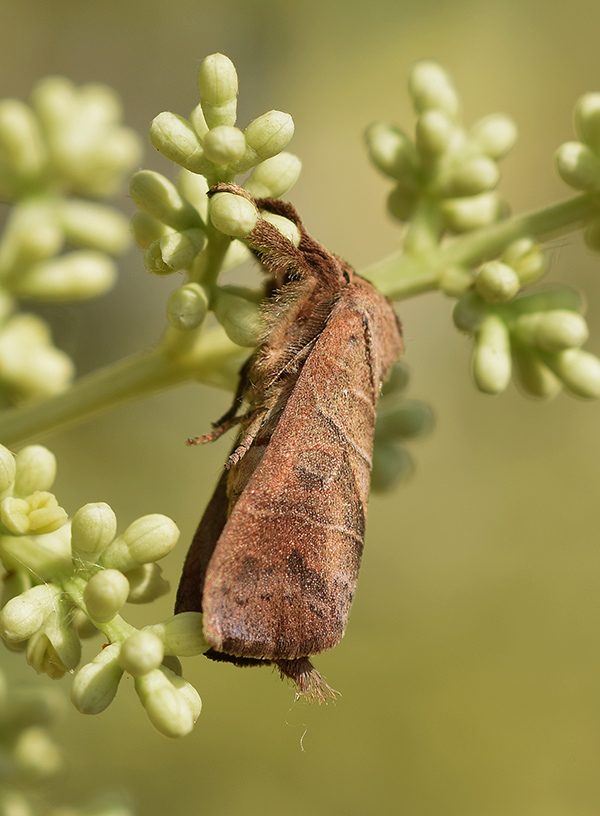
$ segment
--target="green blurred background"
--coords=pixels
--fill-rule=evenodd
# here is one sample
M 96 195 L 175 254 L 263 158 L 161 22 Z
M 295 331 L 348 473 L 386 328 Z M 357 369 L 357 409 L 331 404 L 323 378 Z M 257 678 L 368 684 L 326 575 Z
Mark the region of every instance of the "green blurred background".
M 586 816 L 600 813 L 600 548 L 598 543 L 600 407 L 563 396 L 548 404 L 531 403 L 513 388 L 497 399 L 476 394 L 469 378 L 469 342 L 451 327 L 449 300 L 430 294 L 400 306 L 412 376 L 410 395 L 430 401 L 438 414 L 436 432 L 412 447 L 419 466 L 413 482 L 389 496 L 372 498 L 364 562 L 348 633 L 339 647 L 315 661 L 332 685 L 343 692 L 337 705 L 319 706 L 294 701 L 293 692 L 268 670 L 239 670 L 198 658 L 184 662 L 184 673 L 199 689 L 206 707 L 192 735 L 172 743 L 152 731 L 127 679 L 110 709 L 93 719 L 71 711 L 58 730 L 71 754 L 71 772 L 49 795 L 77 801 L 106 786 L 130 789 L 144 814 L 358 814 L 373 813 L 418 816 Z M 151 118 L 163 109 L 185 114 L 197 103 L 196 71 L 204 55 L 221 50 L 233 59 L 240 75 L 241 126 L 271 107 L 291 112 L 298 130 L 290 147 L 305 163 L 292 197 L 312 234 L 359 268 L 395 249 L 398 232 L 383 213 L 386 184 L 368 165 L 361 139 L 365 126 L 374 119 L 393 119 L 410 130 L 413 121 L 405 90 L 407 68 L 418 57 L 437 58 L 450 70 L 463 97 L 466 122 L 500 109 L 518 121 L 522 138 L 503 166 L 502 192 L 518 212 L 570 194 L 552 171 L 552 151 L 571 136 L 572 105 L 582 92 L 600 89 L 600 6 L 596 0 L 404 0 L 338 1 L 158 0 L 1 0 L 0 95 L 25 97 L 38 77 L 59 72 L 78 82 L 106 81 L 123 95 L 128 123 L 145 134 Z M 86 501 L 108 501 L 118 514 L 121 529 L 142 513 L 163 512 L 178 521 L 182 542 L 164 568 L 175 585 L 185 551 L 227 453 L 227 441 L 202 450 L 185 448 L 185 437 L 203 432 L 227 404 L 228 396 L 189 385 L 44 440 L 59 456 L 58 497 L 71 514 Z M 165 302 L 174 282 L 146 276 L 136 250 L 122 260 L 121 280 L 112 294 L 93 304 L 50 310 L 59 342 L 75 356 L 81 374 L 153 344 L 163 330 Z M 584 289 L 589 300 L 590 350 L 600 353 L 600 260 L 587 254 L 578 235 L 552 243 L 550 276 Z M 127 615 L 133 623 L 169 616 L 172 598 Z M 3 652 L 2 665 L 16 678 L 39 683 L 20 657 Z M 148 145 L 144 165 L 174 175 Z

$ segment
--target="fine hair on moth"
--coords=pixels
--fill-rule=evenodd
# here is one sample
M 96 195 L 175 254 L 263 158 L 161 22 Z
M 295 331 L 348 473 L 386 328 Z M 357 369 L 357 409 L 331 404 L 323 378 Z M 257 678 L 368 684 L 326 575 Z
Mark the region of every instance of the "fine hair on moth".
M 189 549 L 178 590 L 175 611 L 202 611 L 204 634 L 211 647 L 205 656 L 242 666 L 274 664 L 306 696 L 321 700 L 334 693 L 313 666 L 310 657 L 336 645 L 343 636 L 356 586 L 364 539 L 377 400 L 380 389 L 402 350 L 400 325 L 390 302 L 347 264 L 309 236 L 293 206 L 278 199 L 254 199 L 237 185 L 220 183 L 208 193 L 226 192 L 244 196 L 260 210 L 286 217 L 297 226 L 301 238 L 298 247 L 259 214 L 255 227 L 243 240 L 259 260 L 267 277 L 267 296 L 262 307 L 265 329 L 260 345 L 241 369 L 237 392 L 230 410 L 213 427 L 213 431 L 189 443 L 212 441 L 234 425 L 239 427 L 238 437 Z

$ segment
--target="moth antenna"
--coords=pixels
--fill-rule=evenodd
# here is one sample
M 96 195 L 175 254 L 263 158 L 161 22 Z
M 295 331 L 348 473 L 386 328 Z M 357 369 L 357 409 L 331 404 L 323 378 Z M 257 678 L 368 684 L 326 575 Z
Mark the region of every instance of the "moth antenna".
M 331 699 L 335 700 L 341 693 L 329 686 L 307 657 L 289 660 L 280 660 L 274 661 L 280 672 L 282 679 L 286 677 L 293 682 L 299 694 L 305 696 L 309 702 L 317 701 L 321 703 Z

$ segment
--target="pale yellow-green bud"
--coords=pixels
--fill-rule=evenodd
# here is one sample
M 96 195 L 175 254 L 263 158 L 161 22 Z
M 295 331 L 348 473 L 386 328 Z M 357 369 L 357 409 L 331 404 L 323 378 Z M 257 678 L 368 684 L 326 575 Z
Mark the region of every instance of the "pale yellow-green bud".
M 220 287 L 215 290 L 213 307 L 215 315 L 230 339 L 237 345 L 251 347 L 257 345 L 264 332 L 264 322 L 258 305 L 235 293 L 236 287 Z
M 387 379 L 383 385 L 381 391 L 381 398 L 391 395 L 398 395 L 404 391 L 408 385 L 410 377 L 408 368 L 402 363 L 397 363 L 393 366 Z
M 600 161 L 590 147 L 579 142 L 566 142 L 555 151 L 555 164 L 557 172 L 566 183 L 578 190 L 595 190 L 600 184 Z
M 406 449 L 392 443 L 377 442 L 374 447 L 370 486 L 373 491 L 379 493 L 388 492 L 401 482 L 405 482 L 412 477 L 415 469 L 412 457 Z
M 11 452 L 5 447 L 0 444 L 0 495 L 4 493 L 11 488 L 14 482 L 16 474 L 16 467 L 15 458 Z
M 295 246 L 299 245 L 301 238 L 300 232 L 297 226 L 290 220 L 278 214 L 266 212 L 262 212 L 261 215 L 263 219 L 277 228 L 279 232 Z
M 0 813 L 4 816 L 37 816 L 39 810 L 28 797 L 12 789 L 5 788 L 0 790 Z M 66 814 L 66 816 L 71 816 L 71 814 Z
M 122 253 L 129 246 L 130 236 L 127 219 L 123 214 L 111 207 L 89 201 L 70 199 L 64 199 L 58 204 L 60 222 L 67 240 L 72 244 L 94 249 L 114 255 Z
M 284 151 L 262 162 L 256 166 L 251 175 L 244 183 L 245 188 L 256 198 L 278 198 L 284 195 L 297 181 L 301 171 L 301 162 L 299 158 L 292 154 Z
M 577 312 L 563 309 L 557 309 L 545 312 L 533 313 L 520 316 L 516 322 L 515 327 L 521 341 L 528 344 L 537 346 L 545 351 L 556 352 L 583 345 L 589 336 L 589 331 L 585 320 L 582 315 Z
M 170 324 L 175 328 L 185 330 L 190 330 L 198 327 L 203 321 L 207 314 L 209 301 L 205 290 L 199 283 L 188 283 L 174 291 L 169 298 L 167 306 L 167 316 Z
M 0 156 L 6 164 L 10 165 L 12 172 L 27 179 L 37 176 L 43 169 L 47 160 L 47 155 L 39 129 L 39 125 L 33 112 L 29 106 L 19 100 L 11 99 L 0 100 Z
M 164 647 L 162 639 L 146 629 L 136 632 L 124 641 L 121 647 L 119 658 L 120 663 L 123 669 L 134 677 L 139 677 L 157 669 L 161 665 L 164 655 Z
M 0 537 L 0 553 L 5 568 L 10 571 L 27 569 L 39 580 L 49 581 L 54 579 L 57 573 L 63 574 L 72 567 L 69 524 L 65 524 L 56 531 L 43 535 L 33 534 L 26 536 L 19 536 L 7 535 Z
M 506 264 L 499 261 L 488 261 L 481 266 L 475 278 L 475 288 L 484 300 L 490 303 L 504 303 L 510 301 L 516 295 L 520 288 L 520 280 L 514 269 Z
M 71 523 L 71 544 L 74 555 L 89 561 L 94 561 L 114 539 L 116 532 L 117 522 L 115 514 L 108 504 L 101 502 L 97 503 L 89 503 L 80 508 L 75 514 Z
M 376 440 L 395 441 L 412 438 L 423 434 L 430 430 L 434 423 L 434 416 L 431 408 L 427 403 L 416 400 L 406 400 L 394 407 L 378 413 L 375 429 Z
M 415 147 L 408 137 L 394 125 L 383 122 L 378 122 L 370 125 L 365 134 L 366 144 L 371 160 L 380 171 L 392 179 L 410 181 L 416 186 L 419 163 L 419 158 Z
M 207 192 L 209 188 L 207 180 L 204 176 L 182 169 L 177 179 L 177 187 L 180 192 L 193 206 L 204 221 L 206 221 L 208 214 L 208 199 Z
M 482 322 L 476 338 L 476 343 L 473 358 L 473 378 L 479 390 L 489 394 L 498 394 L 505 390 L 510 381 L 511 373 L 510 339 L 508 330 L 504 322 L 497 315 L 489 314 Z
M 489 307 L 475 291 L 468 291 L 456 302 L 452 315 L 454 323 L 459 330 L 472 334 L 478 330 L 485 317 L 489 314 Z
M 105 253 L 92 250 L 72 251 L 55 259 L 39 262 L 23 272 L 11 285 L 12 290 L 17 296 L 50 301 L 69 301 L 90 299 L 106 292 L 112 287 L 116 279 L 116 268 L 113 262 Z
M 2 240 L 1 266 L 3 275 L 10 276 L 21 274 L 22 270 L 32 264 L 55 255 L 61 250 L 64 239 L 64 235 L 59 220 L 55 202 L 37 200 L 19 204 L 12 209 Z
M 438 281 L 440 288 L 446 295 L 457 298 L 463 295 L 473 284 L 473 277 L 467 269 L 461 266 L 456 265 L 452 265 L 442 269 L 439 274 Z
M 454 131 L 453 125 L 447 114 L 441 110 L 432 108 L 424 111 L 419 117 L 416 127 L 416 146 L 419 153 L 423 158 L 437 157 L 443 154 L 448 150 Z
M 476 122 L 471 129 L 470 136 L 478 145 L 484 154 L 495 160 L 501 159 L 511 150 L 515 143 L 518 135 L 517 127 L 513 119 L 506 115 L 498 113 L 489 115 Z
M 68 668 L 64 664 L 46 633 L 42 629 L 31 636 L 27 642 L 26 653 L 27 661 L 38 674 L 45 673 L 52 679 L 59 679 L 67 672 Z
M 499 170 L 497 165 L 491 158 L 480 156 L 460 163 L 453 169 L 449 182 L 444 186 L 450 196 L 473 196 L 492 189 L 496 186 L 499 178 Z
M 240 238 L 249 234 L 255 226 L 259 216 L 255 205 L 247 199 L 238 195 L 226 192 L 214 194 L 210 201 L 210 218 L 213 225 L 220 231 L 227 235 Z
M 187 267 L 199 253 L 203 250 L 206 245 L 207 239 L 204 229 L 197 228 L 193 228 L 184 231 L 171 233 L 160 239 L 160 247 L 163 260 L 166 265 L 175 271 L 181 270 Z
M 138 210 L 132 215 L 130 224 L 134 239 L 139 247 L 145 250 L 152 244 L 173 230 L 161 222 L 142 211 Z
M 143 256 L 143 261 L 146 271 L 156 276 L 167 276 L 173 274 L 175 270 L 168 266 L 163 260 L 161 249 L 161 242 L 158 240 L 148 246 L 145 250 Z
M 101 623 L 105 623 L 113 619 L 120 611 L 126 602 L 128 597 L 130 588 L 128 579 L 120 571 L 112 569 L 104 569 L 92 576 L 89 580 L 84 590 L 83 597 L 88 613 L 93 620 Z
M 51 644 L 53 649 L 61 664 L 66 670 L 73 670 L 78 664 L 81 657 L 81 643 L 77 633 L 71 622 L 73 609 L 64 596 L 61 596 L 48 617 L 41 631 L 46 635 Z M 44 671 L 48 672 L 48 668 L 44 667 Z
M 438 109 L 443 111 L 452 119 L 456 118 L 459 108 L 459 100 L 450 76 L 437 62 L 429 60 L 420 60 L 413 64 L 410 71 L 408 88 L 415 110 L 419 113 L 431 109 Z
M 106 709 L 114 698 L 123 673 L 119 660 L 119 655 L 121 644 L 113 643 L 104 648 L 91 662 L 85 665 L 76 673 L 71 687 L 70 696 L 72 702 L 81 713 L 88 714 L 97 714 Z
M 40 629 L 48 615 L 52 610 L 57 602 L 60 592 L 59 588 L 46 584 L 42 584 L 31 588 L 8 601 L 0 611 L 0 635 L 8 642 L 19 642 L 27 639 Z
M 127 576 L 130 586 L 130 591 L 127 602 L 137 604 L 148 603 L 168 593 L 170 589 L 169 582 L 162 577 L 162 572 L 160 566 L 155 563 L 149 563 L 128 571 Z
M 30 445 L 20 450 L 15 457 L 16 473 L 14 488 L 14 495 L 22 497 L 28 496 L 36 491 L 44 491 L 49 489 L 53 484 L 56 474 L 56 458 L 52 452 L 40 445 Z
M 173 521 L 167 517 L 159 514 L 151 514 L 142 517 L 133 522 L 124 532 L 121 536 L 114 540 L 104 552 L 101 559 L 102 566 L 106 568 L 112 568 L 125 572 L 138 567 L 142 564 L 156 561 L 166 556 L 174 547 L 179 537 L 179 530 Z
M 414 210 L 417 200 L 416 190 L 411 187 L 405 187 L 401 182 L 389 192 L 387 199 L 387 208 L 391 216 L 403 222 L 409 220 Z
M 213 128 L 222 125 L 234 125 L 236 120 L 237 106 L 238 79 L 235 67 L 231 60 L 221 53 L 215 53 L 205 58 L 200 67 L 198 75 L 198 87 L 204 116 L 209 128 Z
M 577 396 L 589 399 L 595 399 L 600 398 L 600 359 L 594 355 L 577 348 L 570 348 L 560 352 L 543 356 L 543 361 L 564 384 L 567 389 Z
M 272 110 L 253 120 L 245 130 L 245 138 L 248 145 L 262 161 L 272 157 L 284 150 L 294 134 L 294 125 L 292 117 L 288 114 L 277 110 Z
M 68 516 L 64 509 L 60 507 L 54 495 L 45 491 L 36 491 L 26 498 L 6 497 L 0 504 L 0 518 L 5 528 L 14 535 L 24 535 L 28 533 L 44 534 L 54 531 L 66 523 Z
M 542 361 L 533 350 L 524 346 L 518 346 L 515 351 L 515 367 L 518 378 L 525 391 L 531 396 L 540 399 L 550 399 L 560 392 L 562 386 L 558 379 Z
M 164 667 L 135 678 L 135 688 L 153 726 L 162 734 L 169 737 L 179 737 L 188 734 L 191 730 L 201 711 L 201 701 L 199 696 L 190 684 Z
M 453 199 L 448 199 L 442 203 L 442 210 L 446 218 L 449 228 L 458 233 L 467 232 L 491 224 L 498 220 L 502 213 L 502 204 L 495 193 L 491 192 L 470 197 Z
M 583 298 L 578 290 L 562 285 L 548 285 L 529 294 L 520 294 L 511 305 L 520 315 L 535 312 L 543 312 L 558 309 L 564 309 L 579 312 L 583 309 Z
M 202 108 L 202 104 L 200 103 L 190 112 L 189 121 L 201 140 L 202 141 L 209 130 Z
M 203 634 L 202 619 L 202 614 L 195 612 L 184 612 L 173 616 L 163 622 L 145 627 L 144 631 L 150 632 L 159 638 L 164 645 L 165 654 L 183 656 L 192 656 L 206 652 L 210 647 Z
M 596 152 L 600 151 L 600 93 L 596 92 L 591 92 L 583 95 L 576 104 L 575 109 L 575 127 L 576 133 L 580 139 L 592 148 Z
M 600 252 L 600 219 L 596 219 L 587 224 L 584 230 L 584 240 L 587 247 L 594 252 Z
M 183 230 L 193 227 L 201 227 L 202 223 L 198 214 L 188 201 L 183 198 L 175 186 L 162 175 L 153 171 L 143 170 L 133 174 L 130 183 L 130 192 L 132 199 L 137 206 L 146 213 L 176 230 Z
M 150 141 L 157 151 L 166 158 L 193 172 L 202 172 L 206 167 L 206 163 L 203 148 L 197 132 L 187 120 L 177 114 L 169 112 L 162 112 L 154 118 L 151 124 L 149 134 Z
M 524 237 L 513 242 L 505 249 L 501 256 L 503 261 L 514 269 L 517 274 L 522 285 L 528 284 L 539 278 L 546 271 L 548 264 L 548 259 L 546 253 L 541 249 L 540 245 L 530 238 Z
M 20 774 L 24 775 L 28 781 L 39 782 L 50 778 L 62 770 L 64 763 L 63 754 L 45 729 L 41 727 L 34 726 L 24 730 L 19 736 L 13 748 L 13 757 L 19 769 Z
M 203 144 L 205 157 L 214 164 L 223 165 L 239 160 L 244 155 L 246 148 L 246 142 L 244 134 L 240 129 L 229 125 L 222 125 L 209 130 L 205 136 Z

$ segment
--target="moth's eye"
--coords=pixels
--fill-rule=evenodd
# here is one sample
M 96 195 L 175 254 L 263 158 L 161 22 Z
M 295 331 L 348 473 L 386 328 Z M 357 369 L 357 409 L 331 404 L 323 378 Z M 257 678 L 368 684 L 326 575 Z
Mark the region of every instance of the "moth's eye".
M 346 283 L 350 283 L 350 273 L 348 269 L 344 268 L 343 269 L 343 277 Z

